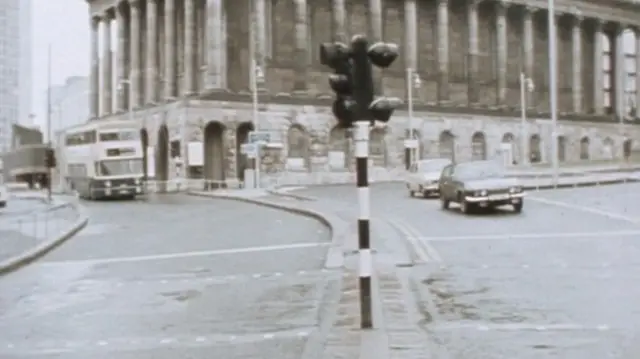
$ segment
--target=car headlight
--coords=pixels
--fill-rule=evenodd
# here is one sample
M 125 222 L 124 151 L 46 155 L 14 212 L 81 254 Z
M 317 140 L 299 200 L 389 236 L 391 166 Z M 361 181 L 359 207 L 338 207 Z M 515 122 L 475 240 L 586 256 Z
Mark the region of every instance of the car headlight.
M 111 182 L 108 180 L 104 182 L 105 187 L 111 187 Z
M 141 181 L 140 178 L 136 178 L 135 180 L 135 184 L 138 185 L 139 185 Z
M 518 186 L 514 186 L 516 187 L 511 187 L 509 191 L 511 192 L 509 193 L 518 193 L 522 191 L 522 188 Z
M 479 190 L 481 191 L 476 191 L 474 192 L 474 196 L 479 197 L 483 197 L 487 195 L 487 191 L 485 190 Z

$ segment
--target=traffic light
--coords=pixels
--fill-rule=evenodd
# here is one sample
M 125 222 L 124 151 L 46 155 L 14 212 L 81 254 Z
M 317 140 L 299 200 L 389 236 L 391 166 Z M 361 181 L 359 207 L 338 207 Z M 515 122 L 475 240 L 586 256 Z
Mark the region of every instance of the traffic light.
M 55 168 L 57 164 L 56 161 L 55 155 L 55 151 L 51 148 L 47 148 L 45 151 L 45 166 L 48 168 Z
M 338 121 L 338 126 L 344 128 L 351 128 L 355 121 L 370 121 L 372 126 L 376 121 L 383 122 L 388 122 L 394 110 L 402 104 L 401 99 L 384 97 L 375 98 L 372 66 L 387 68 L 398 58 L 398 45 L 390 43 L 378 42 L 370 46 L 365 36 L 361 35 L 355 35 L 349 46 L 339 42 L 320 44 L 320 62 L 335 71 L 329 77 L 329 83 L 336 96 L 331 110 Z
M 374 66 L 384 69 L 388 68 L 397 58 L 399 53 L 397 45 L 392 43 L 377 42 L 367 48 L 367 57 Z M 395 109 L 402 105 L 403 101 L 398 98 L 392 97 L 378 97 L 370 102 L 368 108 L 372 122 L 377 121 L 385 123 L 389 121 Z
M 355 109 L 356 103 L 352 100 L 353 89 L 352 66 L 350 58 L 351 57 L 350 50 L 345 44 L 337 42 L 335 43 L 326 43 L 320 45 L 320 58 L 321 64 L 330 67 L 335 72 L 329 76 L 329 82 L 331 89 L 335 92 L 336 96 L 332 106 L 332 111 L 338 122 L 338 127 L 343 128 L 350 128 L 355 120 Z

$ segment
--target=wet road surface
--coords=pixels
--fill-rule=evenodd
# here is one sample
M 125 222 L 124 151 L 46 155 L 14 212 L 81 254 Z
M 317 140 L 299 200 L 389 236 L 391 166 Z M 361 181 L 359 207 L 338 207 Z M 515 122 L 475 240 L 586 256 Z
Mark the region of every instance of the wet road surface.
M 640 185 L 635 184 L 530 193 L 521 216 L 507 210 L 464 217 L 455 206 L 452 211 L 442 211 L 438 200 L 409 198 L 407 190 L 400 184 L 372 185 L 372 226 L 390 223 L 401 235 L 397 246 L 406 245 L 417 265 L 401 270 L 412 279 L 413 292 L 421 315 L 416 319 L 425 330 L 425 340 L 429 341 L 434 358 L 485 358 L 489 359 L 508 358 L 600 359 L 605 358 L 635 358 L 640 356 L 640 330 L 637 325 L 640 320 L 640 230 Z M 297 191 L 333 201 L 344 200 L 357 212 L 355 188 L 333 187 Z M 390 247 L 388 234 L 385 241 L 374 242 L 375 248 Z
M 78 236 L 36 264 L 0 279 L 0 358 L 159 358 L 299 358 L 306 342 L 316 329 L 318 312 L 327 284 L 341 274 L 321 270 L 331 233 L 316 221 L 283 212 L 230 201 L 170 195 L 145 201 L 125 202 L 87 202 L 92 223 Z

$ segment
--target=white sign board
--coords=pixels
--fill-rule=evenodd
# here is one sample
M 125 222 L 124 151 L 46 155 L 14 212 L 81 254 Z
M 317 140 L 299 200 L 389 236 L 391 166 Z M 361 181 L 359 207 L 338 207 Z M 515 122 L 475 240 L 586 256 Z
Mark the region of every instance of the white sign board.
M 419 141 L 416 139 L 405 139 L 404 142 L 404 147 L 407 148 L 418 148 L 419 146 Z
M 187 145 L 187 156 L 188 166 L 204 166 L 204 151 L 202 142 L 189 142 Z
M 147 154 L 147 175 L 150 179 L 155 177 L 155 150 L 153 146 L 149 146 L 146 150 Z
M 257 156 L 258 146 L 258 145 L 254 143 L 250 143 L 248 144 L 242 144 L 241 147 L 241 153 L 248 156 L 250 158 L 254 158 Z
M 265 144 L 270 142 L 270 133 L 267 132 L 253 131 L 249 133 L 249 143 L 261 143 Z

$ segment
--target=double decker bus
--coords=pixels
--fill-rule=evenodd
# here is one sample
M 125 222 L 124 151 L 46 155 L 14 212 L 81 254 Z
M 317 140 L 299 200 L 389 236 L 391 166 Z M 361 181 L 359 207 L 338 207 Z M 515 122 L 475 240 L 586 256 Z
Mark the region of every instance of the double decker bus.
M 139 129 L 129 121 L 115 120 L 106 120 L 88 123 L 65 130 L 61 137 L 64 142 L 60 145 L 59 160 L 59 166 L 68 187 L 78 192 L 80 197 L 86 199 L 121 198 L 128 198 L 132 199 L 139 195 L 143 194 L 143 151 Z

